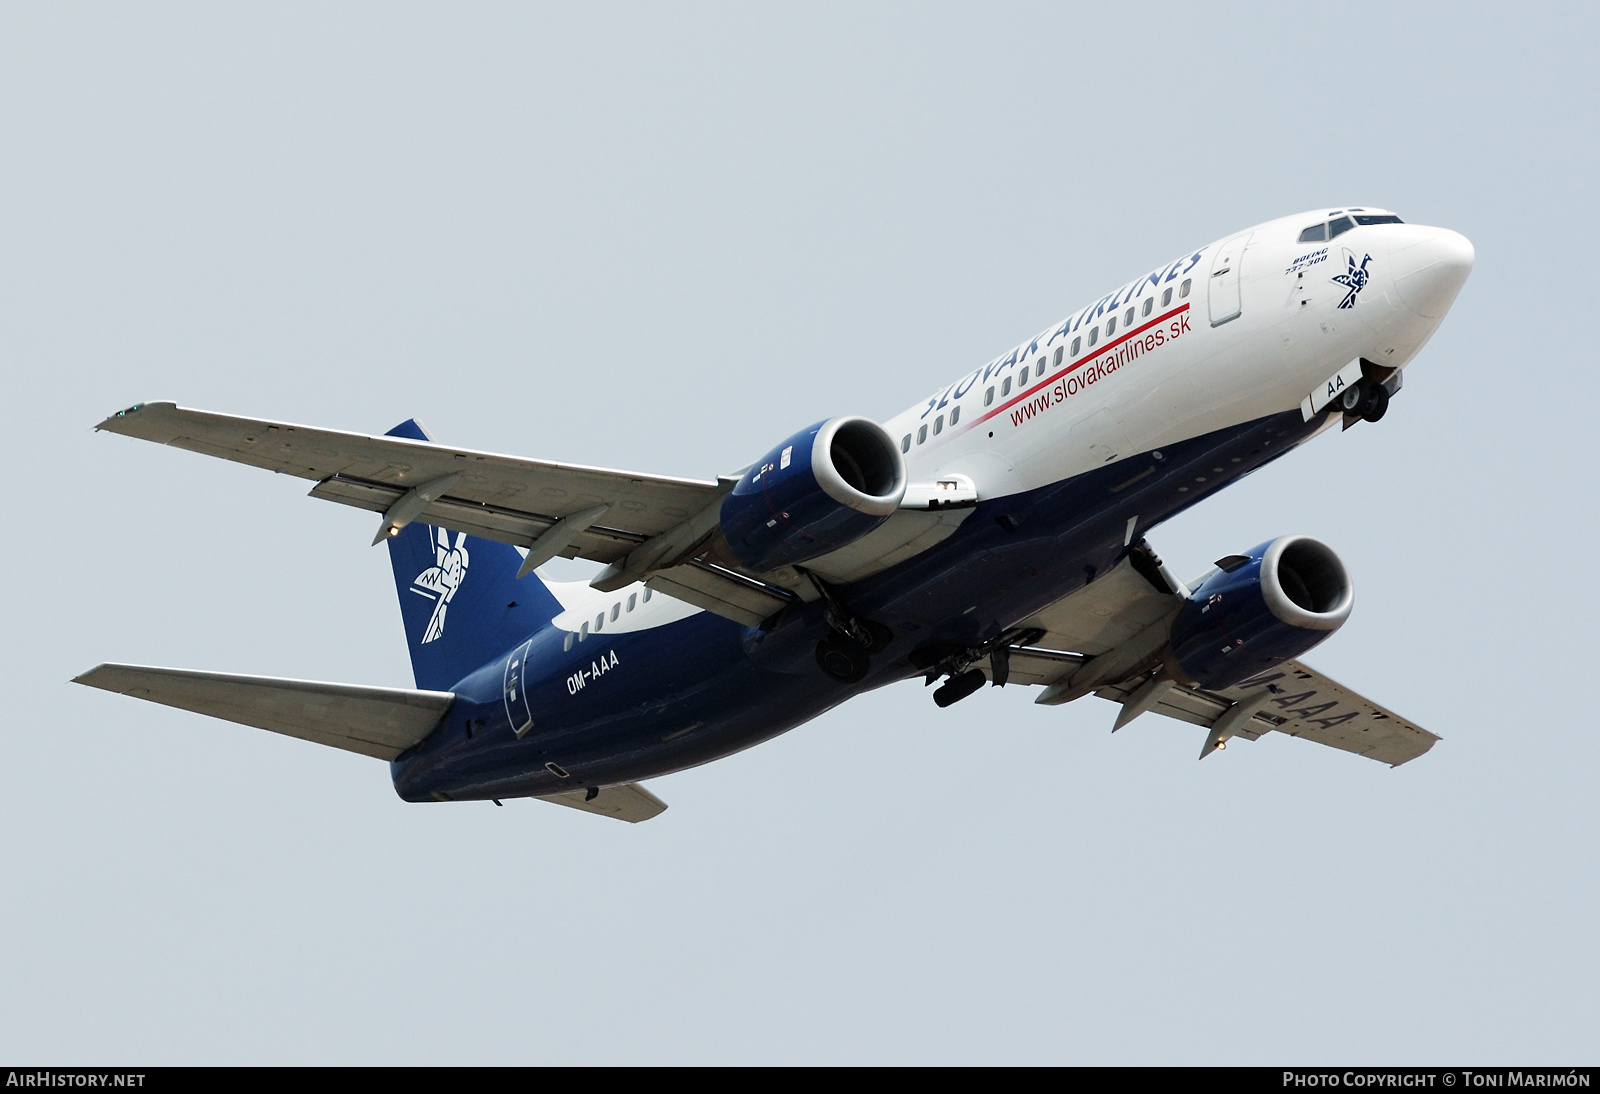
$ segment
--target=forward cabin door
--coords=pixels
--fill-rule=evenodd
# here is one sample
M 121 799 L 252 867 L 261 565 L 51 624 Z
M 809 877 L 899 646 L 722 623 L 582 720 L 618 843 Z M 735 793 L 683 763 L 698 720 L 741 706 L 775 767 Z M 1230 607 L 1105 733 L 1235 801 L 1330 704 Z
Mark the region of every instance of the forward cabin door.
M 1243 257 L 1251 236 L 1247 233 L 1224 242 L 1216 253 L 1208 282 L 1209 315 L 1211 326 L 1217 327 L 1241 315 L 1240 277 Z

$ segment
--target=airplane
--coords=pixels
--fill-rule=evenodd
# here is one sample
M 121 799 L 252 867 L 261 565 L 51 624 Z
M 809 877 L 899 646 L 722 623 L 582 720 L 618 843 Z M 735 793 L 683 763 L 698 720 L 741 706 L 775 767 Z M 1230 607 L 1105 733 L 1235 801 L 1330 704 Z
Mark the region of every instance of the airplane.
M 1343 625 L 1353 606 L 1353 580 L 1333 549 L 1308 535 L 1285 535 L 1218 559 L 1205 575 L 1181 581 L 1147 542 L 1153 528 L 1318 435 L 1382 419 L 1409 365 L 1442 322 L 1475 262 L 1472 243 L 1453 230 L 1409 224 L 1387 209 L 1316 210 L 1262 223 L 1191 251 L 1119 287 L 884 421 L 846 414 L 799 429 L 745 469 L 711 479 L 676 478 L 521 458 L 438 443 L 413 419 L 375 437 L 143 402 L 111 415 L 96 428 L 312 480 L 311 496 L 382 515 L 372 544 L 387 542 L 417 687 L 397 689 L 119 664 L 100 664 L 74 681 L 389 761 L 394 790 L 407 802 L 539 799 L 636 823 L 667 808 L 642 781 L 706 763 L 770 739 L 869 689 L 920 678 L 944 708 L 985 687 L 1039 687 L 1035 702 L 1061 705 L 1092 694 L 1118 704 L 1113 731 L 1152 711 L 1203 730 L 1201 758 L 1273 730 L 1398 766 L 1426 753 L 1439 738 L 1298 660 Z M 537 570 L 558 555 L 601 565 L 590 581 L 547 581 Z

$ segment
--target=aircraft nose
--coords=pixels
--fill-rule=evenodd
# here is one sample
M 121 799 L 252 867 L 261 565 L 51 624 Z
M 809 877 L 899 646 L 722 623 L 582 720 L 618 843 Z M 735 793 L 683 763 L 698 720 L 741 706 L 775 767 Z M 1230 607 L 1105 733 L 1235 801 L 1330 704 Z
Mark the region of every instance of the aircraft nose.
M 1410 310 L 1425 318 L 1441 318 L 1453 302 L 1468 276 L 1474 263 L 1475 251 L 1469 240 L 1459 233 L 1446 229 L 1406 225 L 1395 226 L 1390 248 L 1391 271 L 1398 295 Z

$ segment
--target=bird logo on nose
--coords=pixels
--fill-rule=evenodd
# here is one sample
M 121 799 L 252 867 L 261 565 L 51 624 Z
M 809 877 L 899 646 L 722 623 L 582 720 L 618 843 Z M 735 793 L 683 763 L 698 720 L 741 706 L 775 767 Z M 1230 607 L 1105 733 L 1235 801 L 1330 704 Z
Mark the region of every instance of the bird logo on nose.
M 1354 307 L 1358 295 L 1366 285 L 1370 276 L 1367 266 L 1371 259 L 1370 254 L 1364 255 L 1359 265 L 1351 251 L 1347 248 L 1343 250 L 1347 261 L 1347 272 L 1330 278 L 1333 282 L 1342 285 L 1348 290 L 1343 300 L 1336 306 L 1340 309 L 1349 309 Z

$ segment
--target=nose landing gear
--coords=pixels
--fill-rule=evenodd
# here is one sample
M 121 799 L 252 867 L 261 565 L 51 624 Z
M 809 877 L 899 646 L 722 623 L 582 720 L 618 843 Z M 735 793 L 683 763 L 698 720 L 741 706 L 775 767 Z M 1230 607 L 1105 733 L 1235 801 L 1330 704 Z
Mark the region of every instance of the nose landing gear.
M 1340 398 L 1339 404 L 1347 419 L 1356 419 L 1372 422 L 1380 421 L 1388 409 L 1390 394 L 1383 386 L 1368 379 L 1364 379 L 1346 390 Z

